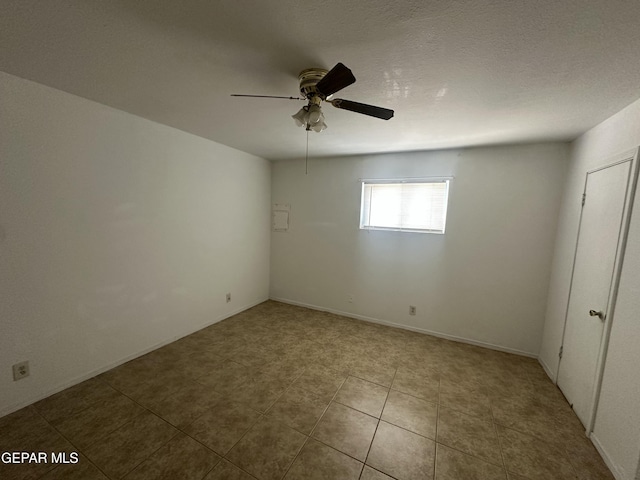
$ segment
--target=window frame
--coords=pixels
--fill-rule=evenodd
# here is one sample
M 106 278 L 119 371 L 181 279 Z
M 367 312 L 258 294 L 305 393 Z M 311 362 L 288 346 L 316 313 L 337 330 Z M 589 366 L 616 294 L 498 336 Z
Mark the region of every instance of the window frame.
M 399 178 L 389 179 L 358 179 L 361 184 L 359 229 L 367 231 L 384 231 L 414 233 L 444 235 L 446 231 L 450 184 L 453 177 L 438 176 L 440 177 Z M 442 230 L 436 229 L 403 228 L 393 227 L 371 226 L 364 225 L 365 216 L 364 211 L 366 185 L 378 185 L 389 184 L 393 185 L 412 184 L 439 184 L 440 182 L 445 184 L 444 208 L 443 213 L 444 220 Z

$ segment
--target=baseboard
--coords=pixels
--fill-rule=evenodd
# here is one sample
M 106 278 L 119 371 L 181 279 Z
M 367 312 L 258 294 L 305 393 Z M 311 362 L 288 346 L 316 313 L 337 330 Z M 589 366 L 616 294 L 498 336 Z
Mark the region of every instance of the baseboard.
M 457 336 L 435 331 L 405 325 L 385 320 L 380 319 L 319 306 L 277 297 L 270 297 L 271 300 L 315 310 L 327 312 L 372 323 L 380 324 L 394 327 L 425 334 L 453 341 L 482 347 L 490 349 L 519 355 L 537 359 L 539 354 L 519 350 Z
M 596 449 L 603 459 L 605 463 L 615 478 L 617 480 L 634 480 L 621 473 L 618 469 L 602 445 L 597 438 L 595 433 L 591 432 L 590 438 Z
M 34 395 L 23 401 L 4 408 L 0 409 L 0 418 L 64 390 L 121 365 L 125 363 L 178 340 L 244 311 L 268 300 L 268 297 L 261 300 L 241 307 L 229 313 L 222 314 L 210 321 L 205 322 L 189 332 L 179 336 L 171 338 L 167 340 L 120 359 L 105 366 L 76 377 L 53 388 L 42 394 Z
M 538 361 L 543 368 L 545 372 L 554 384 L 556 383 L 556 379 L 554 375 L 549 367 L 544 361 L 541 357 L 538 357 Z

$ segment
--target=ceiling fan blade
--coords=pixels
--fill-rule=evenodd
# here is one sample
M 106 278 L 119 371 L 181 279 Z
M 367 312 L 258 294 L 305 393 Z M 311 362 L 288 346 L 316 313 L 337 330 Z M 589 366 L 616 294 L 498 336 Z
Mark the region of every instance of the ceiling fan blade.
M 318 91 L 326 97 L 327 97 L 340 90 L 354 83 L 356 80 L 351 70 L 341 63 L 338 63 L 317 83 L 316 87 Z
M 242 97 L 263 98 L 273 98 L 284 99 L 301 100 L 305 100 L 305 99 L 298 97 L 273 96 L 269 95 L 260 95 L 240 94 L 231 94 L 231 96 L 238 97 Z
M 342 99 L 336 99 L 329 101 L 334 107 L 382 119 L 384 120 L 388 120 L 394 116 L 394 111 L 389 109 Z

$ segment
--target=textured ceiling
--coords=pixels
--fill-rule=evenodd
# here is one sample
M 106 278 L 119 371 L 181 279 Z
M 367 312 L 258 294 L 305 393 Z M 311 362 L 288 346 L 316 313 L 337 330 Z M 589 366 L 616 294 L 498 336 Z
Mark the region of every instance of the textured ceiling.
M 1 0 L 0 5 L 0 70 L 63 90 L 272 160 L 304 156 L 306 135 L 290 118 L 304 103 L 288 100 L 231 98 L 231 92 L 295 96 L 298 92 L 297 73 L 308 67 L 330 68 L 340 60 L 352 69 L 358 81 L 334 96 L 395 109 L 395 119 L 384 121 L 324 106 L 328 130 L 309 136 L 310 156 L 318 156 L 444 148 L 488 144 L 557 140 L 569 140 L 639 98 L 640 2 L 633 0 L 407 0 L 326 0 L 322 1 L 210 0 Z

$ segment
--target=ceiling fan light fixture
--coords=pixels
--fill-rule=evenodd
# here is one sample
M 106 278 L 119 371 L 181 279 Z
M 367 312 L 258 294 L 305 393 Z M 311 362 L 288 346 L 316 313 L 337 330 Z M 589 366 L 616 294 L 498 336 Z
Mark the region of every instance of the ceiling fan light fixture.
M 319 105 L 313 104 L 312 105 L 308 105 L 300 109 L 297 113 L 292 116 L 297 126 L 303 127 L 307 130 L 312 130 L 319 133 L 327 128 L 322 110 Z
M 296 114 L 292 115 L 293 120 L 294 118 L 295 124 L 299 127 L 306 126 L 308 122 L 308 117 L 309 115 L 307 106 L 301 108 Z
M 309 114 L 308 119 L 309 123 L 313 126 L 322 121 L 324 121 L 324 117 L 322 112 L 320 106 L 315 104 L 308 107 L 308 112 Z
M 326 129 L 327 127 L 323 119 L 321 120 L 315 124 L 310 126 L 311 130 L 315 131 L 315 132 L 319 133 Z

